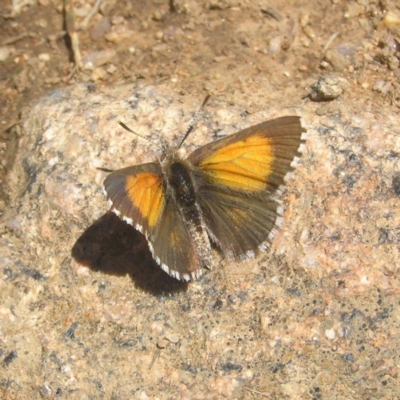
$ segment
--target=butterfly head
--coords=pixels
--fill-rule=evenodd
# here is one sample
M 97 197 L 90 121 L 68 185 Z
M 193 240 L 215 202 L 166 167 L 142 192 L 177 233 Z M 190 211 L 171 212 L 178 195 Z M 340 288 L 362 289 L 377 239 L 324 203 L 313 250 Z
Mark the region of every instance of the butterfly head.
M 175 161 L 181 161 L 187 158 L 187 153 L 185 149 L 181 148 L 171 147 L 169 144 L 165 143 L 165 146 L 163 143 L 163 148 L 161 154 L 159 158 L 161 165 L 165 165 Z

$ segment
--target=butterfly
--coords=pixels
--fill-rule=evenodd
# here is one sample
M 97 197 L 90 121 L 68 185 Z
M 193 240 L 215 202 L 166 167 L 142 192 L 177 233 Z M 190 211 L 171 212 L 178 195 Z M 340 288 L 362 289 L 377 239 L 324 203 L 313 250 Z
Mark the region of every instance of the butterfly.
M 108 175 L 104 182 L 104 188 L 112 211 L 123 220 L 145 235 L 153 257 L 163 270 L 173 277 L 185 281 L 195 280 L 201 276 L 204 268 L 213 268 L 212 244 L 216 245 L 228 260 L 243 260 L 255 257 L 259 252 L 268 248 L 282 223 L 283 206 L 279 198 L 284 188 L 285 180 L 297 164 L 305 146 L 306 133 L 298 116 L 286 116 L 260 123 L 198 148 L 186 157 L 182 149 L 164 151 L 159 160 L 117 170 Z

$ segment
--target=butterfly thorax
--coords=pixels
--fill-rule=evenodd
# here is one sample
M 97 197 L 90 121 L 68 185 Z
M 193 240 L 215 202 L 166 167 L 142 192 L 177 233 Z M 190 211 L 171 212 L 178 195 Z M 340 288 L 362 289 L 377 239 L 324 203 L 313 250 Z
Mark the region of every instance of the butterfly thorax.
M 185 158 L 185 154 L 182 149 L 168 154 L 161 163 L 165 178 L 172 190 L 177 203 L 184 207 L 194 206 L 196 199 L 195 190 L 190 170 L 191 168 L 190 163 Z
M 176 197 L 178 202 L 187 207 L 192 206 L 195 202 L 196 198 L 194 189 L 192 179 L 188 170 L 186 166 L 179 162 L 173 162 L 170 166 L 170 172 L 168 177 L 170 185 L 174 189 Z

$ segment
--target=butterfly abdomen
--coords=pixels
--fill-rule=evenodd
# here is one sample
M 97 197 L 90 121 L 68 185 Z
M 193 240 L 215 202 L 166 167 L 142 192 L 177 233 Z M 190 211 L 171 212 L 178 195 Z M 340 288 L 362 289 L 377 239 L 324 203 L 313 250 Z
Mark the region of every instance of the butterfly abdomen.
M 196 202 L 196 193 L 189 165 L 179 161 L 173 161 L 167 169 L 166 174 L 169 184 L 173 192 L 174 197 L 189 233 L 200 259 L 200 264 L 203 266 L 212 267 L 211 250 L 211 246 L 202 214 Z

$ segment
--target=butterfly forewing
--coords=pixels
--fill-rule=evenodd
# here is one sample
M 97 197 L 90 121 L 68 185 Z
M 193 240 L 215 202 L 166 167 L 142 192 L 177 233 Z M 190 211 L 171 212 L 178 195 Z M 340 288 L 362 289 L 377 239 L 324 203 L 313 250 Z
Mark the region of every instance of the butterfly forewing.
M 219 140 L 210 143 L 194 151 L 188 158 L 190 162 L 201 170 L 210 182 L 241 190 L 255 193 L 265 190 L 269 191 L 271 187 L 282 184 L 285 176 L 290 169 L 294 158 L 300 156 L 299 148 L 302 142 L 302 134 L 304 130 L 301 126 L 299 117 L 288 116 L 261 123 Z
M 105 190 L 111 204 L 111 209 L 121 218 L 144 234 L 148 241 L 153 257 L 162 268 L 173 277 L 184 280 L 196 279 L 201 273 L 200 261 L 193 242 L 184 221 L 165 186 L 161 165 L 157 163 L 149 163 L 118 170 L 109 175 L 104 182 Z
M 261 249 L 268 247 L 281 223 L 282 208 L 278 198 L 282 191 L 285 177 L 293 168 L 294 161 L 300 154 L 300 148 L 304 138 L 304 130 L 301 126 L 299 117 L 283 117 L 254 126 L 198 149 L 189 156 L 189 160 L 194 164 L 194 174 L 197 185 L 197 200 L 204 217 L 210 235 L 226 256 L 236 259 L 254 256 Z
M 148 163 L 118 170 L 110 174 L 106 179 L 104 183 L 105 190 L 112 209 L 116 214 L 141 232 L 149 236 L 154 232 L 164 208 L 166 192 L 164 183 L 162 179 L 162 172 L 160 164 L 156 163 Z

